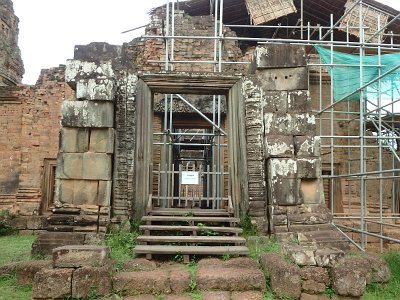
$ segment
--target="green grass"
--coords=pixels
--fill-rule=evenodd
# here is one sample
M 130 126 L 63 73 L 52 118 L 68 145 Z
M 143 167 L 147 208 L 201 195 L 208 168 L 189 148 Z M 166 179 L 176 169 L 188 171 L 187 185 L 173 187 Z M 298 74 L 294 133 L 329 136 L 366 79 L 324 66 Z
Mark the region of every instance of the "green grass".
M 384 257 L 389 266 L 391 273 L 391 278 L 388 284 L 372 284 L 368 285 L 365 293 L 362 298 L 364 300 L 392 300 L 399 299 L 400 291 L 400 251 L 392 251 L 384 255 Z
M 6 236 L 0 237 L 0 266 L 10 263 L 25 261 L 29 260 L 31 257 L 30 253 L 32 244 L 35 239 L 35 236 L 23 236 L 13 235 L 11 236 Z M 7 300 L 11 299 L 16 300 L 26 300 L 31 299 L 32 295 L 32 286 L 17 286 L 16 281 L 15 274 L 13 275 L 8 275 L 0 277 L 0 300 Z
M 124 224 L 117 228 L 111 229 L 109 231 L 106 235 L 105 242 L 106 245 L 111 247 L 111 257 L 116 260 L 118 265 L 122 265 L 126 261 L 133 258 L 133 250 L 136 244 L 136 239 L 139 234 L 139 229 L 140 221 L 133 220 L 131 223 Z
M 0 266 L 4 265 L 8 263 L 23 261 L 28 261 L 31 257 L 30 253 L 31 251 L 31 246 L 36 237 L 37 236 L 25 236 L 13 235 L 11 236 L 6 236 L 0 237 Z
M 18 286 L 16 283 L 15 275 L 11 276 L 8 276 L 0 277 L 0 300 L 11 300 L 9 299 L 18 300 L 28 300 L 32 298 L 32 288 L 29 284 L 29 286 Z
M 254 259 L 258 259 L 260 254 L 266 252 L 275 253 L 283 256 L 283 254 L 282 249 L 280 244 L 275 238 L 271 238 L 271 239 L 264 243 L 256 243 L 256 244 L 249 247 L 249 256 Z

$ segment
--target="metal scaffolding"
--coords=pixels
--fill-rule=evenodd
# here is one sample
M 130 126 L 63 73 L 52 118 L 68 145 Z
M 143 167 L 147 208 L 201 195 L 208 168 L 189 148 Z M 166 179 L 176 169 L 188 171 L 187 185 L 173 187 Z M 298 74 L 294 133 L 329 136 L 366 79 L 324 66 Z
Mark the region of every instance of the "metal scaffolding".
M 400 227 L 400 165 L 399 150 L 400 132 L 399 99 L 394 97 L 388 98 L 381 93 L 381 81 L 389 74 L 400 68 L 400 64 L 387 72 L 382 72 L 381 58 L 384 53 L 400 52 L 400 45 L 393 42 L 398 35 L 392 32 L 385 33 L 388 27 L 399 18 L 400 14 L 392 16 L 392 20 L 382 27 L 379 13 L 376 20 L 378 25 L 376 31 L 366 36 L 363 14 L 365 6 L 364 0 L 356 0 L 339 19 L 330 14 L 330 26 L 304 23 L 303 0 L 301 2 L 300 20 L 294 25 L 223 25 L 224 0 L 210 0 L 211 12 L 214 17 L 214 36 L 176 35 L 175 30 L 176 1 L 166 0 L 165 30 L 163 35 L 144 35 L 145 39 L 162 39 L 165 43 L 165 59 L 148 61 L 163 65 L 166 71 L 174 71 L 174 64 L 210 64 L 214 73 L 222 72 L 222 65 L 235 64 L 245 64 L 249 62 L 235 62 L 223 57 L 223 44 L 227 41 L 256 42 L 260 44 L 269 43 L 288 43 L 306 46 L 309 54 L 309 80 L 312 91 L 313 112 L 318 118 L 323 166 L 323 179 L 326 183 L 325 196 L 333 215 L 333 223 L 356 247 L 364 251 L 371 238 L 379 238 L 379 251 L 383 251 L 385 241 L 400 243 L 399 239 L 394 238 L 389 234 Z M 226 134 L 222 128 L 221 117 L 221 95 L 212 95 L 212 118 L 208 118 L 193 106 L 182 95 L 164 95 L 164 123 L 162 132 L 154 132 L 155 136 L 162 136 L 162 142 L 158 143 L 162 148 L 161 168 L 159 173 L 162 193 L 157 200 L 174 199 L 172 174 L 177 170 L 173 168 L 173 147 L 183 144 L 178 138 L 187 135 L 194 137 L 201 136 L 212 149 L 212 172 L 208 169 L 204 172 L 215 177 L 212 181 L 215 186 L 217 198 L 224 198 L 224 179 L 227 171 L 221 160 L 222 149 L 226 146 L 221 140 Z M 359 66 L 360 86 L 350 95 L 359 94 L 359 101 L 347 101 L 349 95 L 335 102 L 334 95 L 334 86 L 327 74 L 326 68 L 343 66 L 334 63 L 334 51 L 338 48 L 342 51 L 359 54 Z M 192 132 L 173 131 L 173 101 L 182 101 L 188 105 L 211 125 L 212 131 Z M 213 60 L 176 60 L 174 54 L 175 40 L 193 39 L 214 40 Z M 262 28 L 280 30 L 284 28 L 301 32 L 300 38 L 250 37 L 238 37 L 224 36 L 224 27 L 235 28 Z M 379 77 L 367 83 L 363 83 L 363 73 L 366 67 L 363 61 L 366 54 L 378 56 Z M 314 53 L 312 45 L 323 45 L 331 49 L 331 64 L 324 64 Z M 359 26 L 341 25 L 347 15 L 358 12 Z M 379 87 L 377 99 L 367 99 L 367 88 L 376 81 Z M 345 33 L 346 39 L 336 39 L 336 34 L 339 30 Z M 358 31 L 358 42 L 351 38 L 354 30 Z

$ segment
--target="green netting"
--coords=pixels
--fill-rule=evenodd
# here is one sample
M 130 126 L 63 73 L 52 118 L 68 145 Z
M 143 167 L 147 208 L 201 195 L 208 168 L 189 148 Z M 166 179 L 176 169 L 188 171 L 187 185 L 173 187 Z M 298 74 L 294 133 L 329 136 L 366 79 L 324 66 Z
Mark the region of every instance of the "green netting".
M 328 71 L 332 79 L 334 92 L 334 100 L 337 101 L 349 95 L 360 88 L 360 56 L 348 54 L 336 51 L 332 51 L 319 46 L 315 46 L 323 62 L 328 65 Z M 389 54 L 381 55 L 381 67 L 379 71 L 379 58 L 377 55 L 371 56 L 362 56 L 362 73 L 363 71 L 362 85 L 364 85 L 400 64 L 400 53 Z M 396 99 L 400 98 L 400 68 L 381 79 L 380 83 L 381 97 L 388 99 Z M 378 81 L 368 86 L 362 93 L 368 100 L 373 100 L 378 98 L 379 83 Z M 347 100 L 360 100 L 359 92 L 347 97 Z

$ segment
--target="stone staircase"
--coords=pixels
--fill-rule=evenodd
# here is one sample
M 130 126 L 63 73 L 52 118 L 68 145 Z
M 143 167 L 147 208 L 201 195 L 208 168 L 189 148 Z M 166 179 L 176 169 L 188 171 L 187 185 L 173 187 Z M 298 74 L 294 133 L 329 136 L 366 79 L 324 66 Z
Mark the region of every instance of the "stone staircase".
M 137 245 L 134 250 L 135 254 L 142 255 L 146 255 L 146 258 L 151 259 L 153 255 L 182 255 L 185 261 L 189 260 L 190 255 L 199 255 L 203 256 L 214 255 L 248 255 L 248 249 L 245 245 L 247 240 L 239 236 L 243 231 L 237 225 L 240 219 L 233 217 L 233 214 L 224 209 L 172 209 L 152 208 L 146 216 L 142 217 L 142 223 L 145 224 L 140 226 L 141 235 L 137 237 Z

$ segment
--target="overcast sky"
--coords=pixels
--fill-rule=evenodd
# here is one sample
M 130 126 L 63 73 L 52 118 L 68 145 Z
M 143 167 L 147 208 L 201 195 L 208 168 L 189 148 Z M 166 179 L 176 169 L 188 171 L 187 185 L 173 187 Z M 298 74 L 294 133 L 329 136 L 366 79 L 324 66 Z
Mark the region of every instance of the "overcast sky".
M 35 84 L 41 69 L 54 67 L 65 63 L 67 59 L 73 58 L 74 45 L 85 44 L 92 42 L 105 42 L 120 45 L 144 33 L 140 30 L 125 34 L 120 34 L 123 31 L 147 24 L 149 20 L 148 11 L 152 8 L 166 3 L 166 0 L 66 0 L 13 0 L 15 13 L 20 18 L 19 29 L 19 43 L 25 68 L 23 83 Z M 382 2 L 400 10 L 400 0 L 380 0 Z

